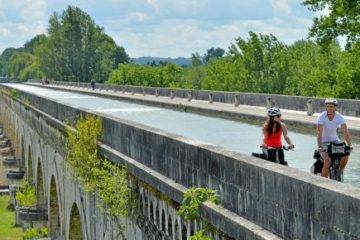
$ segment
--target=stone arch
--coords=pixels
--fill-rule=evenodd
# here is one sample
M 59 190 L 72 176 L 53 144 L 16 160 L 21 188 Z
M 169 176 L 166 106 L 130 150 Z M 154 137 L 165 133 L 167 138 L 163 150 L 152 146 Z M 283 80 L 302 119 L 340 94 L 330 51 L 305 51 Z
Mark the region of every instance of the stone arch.
M 33 167 L 32 154 L 31 147 L 29 144 L 28 148 L 27 161 L 26 160 L 27 164 L 28 165 L 24 165 L 27 166 L 27 175 L 29 183 L 33 184 L 34 182 L 34 174 Z
M 78 240 L 83 239 L 83 234 L 81 220 L 79 211 L 78 207 L 75 202 L 72 206 L 70 218 L 70 222 L 69 227 L 70 227 L 69 232 L 69 240 Z
M 155 221 L 156 227 L 157 225 L 160 229 L 160 216 L 159 207 L 158 205 L 160 204 L 156 204 L 155 213 Z
M 185 224 L 186 223 L 183 223 L 182 232 L 182 240 L 187 240 L 187 228 Z M 185 221 L 184 219 L 183 221 Z
M 141 214 L 145 215 L 144 208 L 144 199 L 142 195 L 140 197 L 140 205 L 139 203 L 140 208 L 140 212 Z
M 189 221 L 190 235 L 190 236 L 194 235 L 196 231 L 195 226 L 195 220 L 191 221 Z
M 17 119 L 17 123 L 15 129 L 17 129 L 17 131 L 15 131 L 15 135 L 14 144 L 16 146 L 12 146 L 15 147 L 15 154 L 18 155 L 20 153 L 21 149 L 19 142 L 20 144 L 20 130 L 18 130 L 22 128 L 20 128 L 19 119 Z
M 58 195 L 57 191 L 57 187 L 54 176 L 52 176 L 51 179 L 49 194 L 49 235 L 52 237 L 56 237 L 61 236 L 61 224 L 60 213 Z
M 165 214 L 164 210 L 162 210 L 161 219 L 161 228 L 165 233 L 166 231 L 166 227 Z
M 173 234 L 172 223 L 172 219 L 170 215 L 168 217 L 168 221 L 167 228 L 169 237 L 173 238 Z
M 143 206 L 144 210 L 144 216 L 148 218 L 149 216 L 149 208 L 148 197 L 146 193 L 144 195 L 144 208 Z
M 38 160 L 37 175 L 37 184 L 36 188 L 37 198 L 37 202 L 40 204 L 44 204 L 46 203 L 44 187 L 43 177 L 43 173 L 41 164 L 41 160 L 39 156 Z
M 175 219 L 175 227 L 174 236 L 175 240 L 181 240 L 180 237 L 180 226 L 177 219 L 176 221 Z
M 153 221 L 154 219 L 154 214 L 153 210 L 154 212 L 153 203 L 152 199 L 149 199 L 150 203 L 150 207 L 149 208 L 150 212 L 149 217 L 150 221 Z
M 21 140 L 21 150 L 20 154 L 21 158 L 21 162 L 24 163 L 25 161 L 25 145 L 24 138 L 22 135 Z

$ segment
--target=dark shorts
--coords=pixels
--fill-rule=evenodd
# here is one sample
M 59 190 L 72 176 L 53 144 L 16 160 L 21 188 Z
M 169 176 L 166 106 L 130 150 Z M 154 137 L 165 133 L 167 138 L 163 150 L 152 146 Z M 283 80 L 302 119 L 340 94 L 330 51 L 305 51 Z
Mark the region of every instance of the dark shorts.
M 285 165 L 287 165 L 287 162 L 285 160 L 284 153 L 284 149 L 264 149 L 266 152 L 263 153 L 267 155 L 267 158 L 269 161 L 276 162 L 277 154 L 278 154 L 279 163 Z

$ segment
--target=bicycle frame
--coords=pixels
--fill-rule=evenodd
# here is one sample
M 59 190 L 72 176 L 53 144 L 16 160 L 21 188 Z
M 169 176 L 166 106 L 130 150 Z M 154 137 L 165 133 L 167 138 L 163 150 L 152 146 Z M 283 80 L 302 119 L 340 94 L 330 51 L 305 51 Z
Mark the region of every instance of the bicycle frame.
M 345 156 L 350 154 L 350 149 L 348 146 L 344 146 L 342 153 L 343 154 L 339 154 L 339 152 L 335 152 L 338 154 L 331 154 L 331 152 L 327 152 L 329 153 L 330 163 L 329 174 L 329 178 L 338 181 L 343 181 L 342 178 L 341 174 L 340 167 L 341 158 Z M 322 162 L 321 167 L 322 169 L 323 161 L 323 160 L 318 150 L 315 150 L 314 157 L 314 159 L 317 159 L 317 161 L 321 161 Z M 314 172 L 312 171 L 313 169 L 310 171 L 315 174 L 321 173 L 321 171 L 318 171 L 314 170 Z M 314 163 L 312 167 L 313 168 L 314 167 L 315 168 L 315 164 L 317 163 Z M 336 151 L 339 151 L 339 149 L 336 149 Z
M 286 146 L 283 146 L 278 148 L 270 147 L 263 148 L 263 153 L 252 153 L 252 157 L 253 156 L 269 161 L 281 164 L 282 165 L 286 165 L 287 167 L 287 163 L 284 159 L 284 163 L 281 163 L 280 161 L 279 154 L 279 150 L 284 150 L 288 151 L 290 149 Z M 270 157 L 269 150 L 271 151 L 275 151 L 275 159 L 272 160 Z
M 329 172 L 329 178 L 338 181 L 342 181 L 341 175 L 340 166 L 341 157 L 330 157 L 331 162 Z

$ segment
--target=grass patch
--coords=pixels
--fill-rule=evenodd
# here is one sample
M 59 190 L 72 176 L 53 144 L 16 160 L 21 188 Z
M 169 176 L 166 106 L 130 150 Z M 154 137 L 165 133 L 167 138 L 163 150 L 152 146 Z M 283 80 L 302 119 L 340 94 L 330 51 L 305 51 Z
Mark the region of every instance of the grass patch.
M 7 208 L 9 204 L 9 196 L 7 195 L 2 195 L 0 198 L 0 235 L 2 240 L 18 240 L 22 239 L 22 229 L 19 227 L 14 227 L 15 223 L 15 214 L 14 212 L 7 209 Z

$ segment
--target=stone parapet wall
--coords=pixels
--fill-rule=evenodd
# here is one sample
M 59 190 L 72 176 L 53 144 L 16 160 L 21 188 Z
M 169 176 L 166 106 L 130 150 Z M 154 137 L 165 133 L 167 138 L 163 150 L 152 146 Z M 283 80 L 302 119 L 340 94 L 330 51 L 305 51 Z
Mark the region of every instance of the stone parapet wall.
M 148 87 L 124 85 L 103 84 L 97 83 L 95 88 L 110 91 L 119 91 L 136 94 L 153 95 L 174 98 L 184 98 L 190 100 L 200 100 L 212 102 L 218 102 L 232 104 L 236 105 L 241 104 L 255 106 L 262 106 L 267 107 L 276 106 L 280 108 L 299 111 L 305 111 L 310 114 L 314 112 L 319 113 L 325 110 L 324 98 L 299 96 L 279 95 L 278 94 L 231 92 L 204 90 L 179 89 Z M 360 100 L 346 99 L 339 99 L 339 104 L 337 110 L 344 115 L 349 116 L 360 117 Z M 65 86 L 82 87 L 91 88 L 90 83 L 53 81 L 51 84 Z M 40 81 L 33 80 L 30 82 L 38 82 Z

